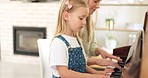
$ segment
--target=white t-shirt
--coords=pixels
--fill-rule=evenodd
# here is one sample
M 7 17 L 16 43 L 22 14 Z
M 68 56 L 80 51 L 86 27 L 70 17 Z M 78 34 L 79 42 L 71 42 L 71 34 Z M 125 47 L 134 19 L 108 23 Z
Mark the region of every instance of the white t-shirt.
M 60 77 L 60 76 L 56 68 L 56 65 L 59 65 L 68 66 L 68 62 L 69 58 L 68 53 L 68 49 L 66 45 L 62 40 L 58 38 L 54 38 L 51 44 L 51 48 L 50 55 L 49 60 L 50 58 L 50 67 L 52 71 L 53 75 L 58 76 L 56 77 Z M 81 46 L 79 45 L 76 38 L 74 37 L 73 37 L 66 35 L 62 35 L 68 42 L 72 48 L 73 48 Z M 84 56 L 86 61 L 87 61 L 86 58 L 86 54 L 85 54 L 83 46 L 81 44 L 82 47 Z

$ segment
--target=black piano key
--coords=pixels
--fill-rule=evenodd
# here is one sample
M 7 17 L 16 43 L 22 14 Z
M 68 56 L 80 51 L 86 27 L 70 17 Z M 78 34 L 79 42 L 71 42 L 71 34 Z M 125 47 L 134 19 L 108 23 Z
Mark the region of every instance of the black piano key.
M 114 77 L 111 76 L 110 78 L 120 78 L 120 76 L 112 76 Z
M 120 69 L 116 68 L 114 68 L 114 72 L 120 71 Z
M 122 71 L 117 71 L 117 73 L 122 73 Z
M 125 65 L 125 63 L 120 63 L 118 62 L 119 65 Z
M 112 75 L 117 76 L 121 76 L 122 73 L 117 72 L 113 72 Z

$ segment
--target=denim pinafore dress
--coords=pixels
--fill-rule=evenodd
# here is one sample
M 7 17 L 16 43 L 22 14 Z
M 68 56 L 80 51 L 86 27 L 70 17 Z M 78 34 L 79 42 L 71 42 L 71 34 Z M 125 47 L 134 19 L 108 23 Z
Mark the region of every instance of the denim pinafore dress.
M 78 72 L 85 73 L 86 73 L 86 62 L 85 58 L 83 54 L 82 48 L 80 42 L 79 42 L 77 38 L 77 40 L 80 46 L 81 47 L 71 48 L 71 47 L 69 43 L 63 36 L 59 35 L 60 36 L 55 37 L 61 39 L 66 45 L 68 49 L 69 60 L 68 63 L 68 69 L 71 70 Z M 61 77 L 57 77 L 53 75 L 52 78 L 59 78 Z

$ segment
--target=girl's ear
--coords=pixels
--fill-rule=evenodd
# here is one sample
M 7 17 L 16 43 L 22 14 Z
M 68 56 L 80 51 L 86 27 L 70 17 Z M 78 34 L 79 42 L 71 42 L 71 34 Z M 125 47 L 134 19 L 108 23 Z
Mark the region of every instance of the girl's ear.
M 63 18 L 66 20 L 68 20 L 69 16 L 69 13 L 66 11 L 64 11 L 63 14 Z

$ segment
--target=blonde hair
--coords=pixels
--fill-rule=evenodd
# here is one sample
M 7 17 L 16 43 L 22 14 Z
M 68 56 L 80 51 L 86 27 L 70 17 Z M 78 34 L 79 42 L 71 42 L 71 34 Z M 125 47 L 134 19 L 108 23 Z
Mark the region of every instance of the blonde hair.
M 92 24 L 91 19 L 91 18 L 90 14 L 89 14 L 86 20 L 86 28 L 88 36 L 88 41 L 92 40 L 91 39 L 92 28 L 91 24 L 92 26 L 91 22 Z M 83 39 L 85 35 L 84 36 L 85 31 L 83 31 L 79 32 L 80 39 L 81 37 Z M 86 4 L 89 4 L 89 0 L 82 0 L 86 2 Z
M 94 24 L 91 18 L 91 17 L 90 13 L 86 20 L 86 26 L 87 33 L 88 37 L 87 35 L 88 39 L 88 43 L 90 40 L 91 42 L 92 36 L 91 34 L 94 32 L 92 32 L 94 28 Z M 82 38 L 84 38 L 85 35 L 83 34 L 86 33 L 85 31 L 81 31 L 81 33 L 79 33 L 79 36 Z M 89 3 L 89 1 L 91 0 L 84 0 L 88 5 Z M 101 1 L 103 0 L 99 0 L 97 1 Z
M 67 25 L 66 27 L 66 22 L 63 17 L 63 13 L 66 11 L 70 13 L 71 12 L 75 10 L 76 8 L 83 7 L 88 7 L 86 3 L 82 0 L 68 0 L 69 2 L 70 5 L 72 5 L 72 8 L 69 8 L 68 5 L 65 4 L 65 3 L 67 0 L 63 0 L 62 4 L 61 4 L 58 16 L 57 26 L 55 32 L 54 36 L 55 34 L 55 36 L 61 34 L 65 33 L 66 29 Z M 76 34 L 78 33 L 75 33 L 74 36 L 78 36 Z

